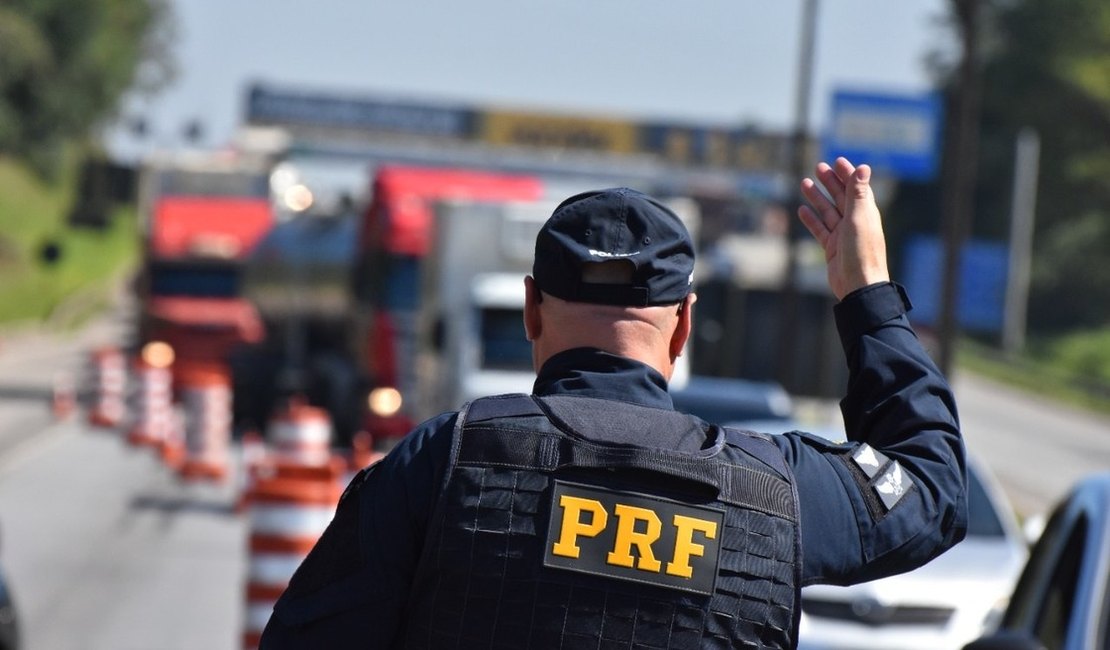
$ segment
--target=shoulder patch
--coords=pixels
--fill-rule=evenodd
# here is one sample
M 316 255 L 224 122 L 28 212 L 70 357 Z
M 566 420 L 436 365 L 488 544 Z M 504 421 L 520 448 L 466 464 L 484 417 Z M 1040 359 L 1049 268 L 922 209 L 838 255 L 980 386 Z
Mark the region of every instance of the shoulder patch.
M 850 456 L 855 464 L 869 479 L 873 479 L 888 461 L 886 456 L 865 443 L 857 448 Z
M 869 510 L 875 520 L 881 519 L 893 508 L 913 489 L 914 484 L 910 476 L 897 461 L 893 461 L 883 453 L 864 443 L 847 454 L 847 463 Z
M 874 481 L 873 488 L 886 510 L 892 509 L 915 485 L 897 461 L 893 461 L 878 479 Z

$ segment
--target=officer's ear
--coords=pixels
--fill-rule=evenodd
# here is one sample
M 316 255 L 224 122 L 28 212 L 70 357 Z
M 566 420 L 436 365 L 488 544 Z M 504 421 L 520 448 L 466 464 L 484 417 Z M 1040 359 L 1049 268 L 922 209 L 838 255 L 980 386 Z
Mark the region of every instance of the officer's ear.
M 529 275 L 524 277 L 525 289 L 525 293 L 524 314 L 523 314 L 526 337 L 528 341 L 535 341 L 542 331 L 542 322 L 539 305 L 542 301 L 542 294 L 537 286 L 533 277 Z
M 678 306 L 677 317 L 678 315 L 677 323 L 669 344 L 669 352 L 672 363 L 681 355 L 688 340 L 692 332 L 692 316 L 693 306 L 697 298 L 695 293 L 689 293 Z

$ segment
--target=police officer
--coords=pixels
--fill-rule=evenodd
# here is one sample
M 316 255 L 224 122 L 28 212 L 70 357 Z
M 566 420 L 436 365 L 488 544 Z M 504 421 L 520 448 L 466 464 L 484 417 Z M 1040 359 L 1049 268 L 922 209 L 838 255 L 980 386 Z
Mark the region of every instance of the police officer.
M 838 327 L 851 375 L 842 407 L 849 442 L 837 444 L 798 431 L 776 437 L 723 428 L 674 411 L 666 386 L 691 329 L 693 246 L 676 215 L 651 198 L 627 188 L 590 192 L 569 198 L 556 209 L 537 237 L 533 275 L 526 279 L 525 325 L 538 374 L 532 394 L 483 398 L 417 426 L 384 460 L 362 471 L 349 485 L 332 522 L 277 603 L 262 639 L 263 648 L 788 648 L 797 644 L 800 587 L 816 583 L 848 584 L 906 571 L 925 563 L 963 538 L 966 526 L 965 458 L 952 392 L 909 328 L 905 293 L 889 280 L 880 216 L 869 185 L 870 169 L 839 158 L 832 167 L 823 163 L 801 187 L 809 203 L 798 215 L 825 250 Z

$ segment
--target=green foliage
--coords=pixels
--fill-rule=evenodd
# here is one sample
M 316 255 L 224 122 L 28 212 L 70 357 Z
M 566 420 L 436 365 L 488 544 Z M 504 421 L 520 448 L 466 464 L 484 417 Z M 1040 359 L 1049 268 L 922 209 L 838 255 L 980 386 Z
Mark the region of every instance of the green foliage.
M 68 325 L 78 321 L 105 299 L 112 283 L 119 281 L 136 264 L 138 257 L 138 237 L 133 209 L 117 212 L 106 230 L 71 230 L 66 227 L 66 217 L 71 201 L 75 165 L 69 162 L 73 156 L 67 156 L 56 180 L 44 181 L 13 161 L 0 158 L 0 323 L 51 321 L 59 325 Z M 41 256 L 42 246 L 52 242 L 58 244 L 61 254 L 54 264 L 44 263 Z
M 1105 179 L 1110 166 L 1110 54 L 1110 5 L 1103 0 L 1016 0 L 1003 4 L 995 19 L 995 48 L 989 51 L 984 73 L 980 205 L 978 231 L 1006 234 L 1008 226 L 1010 188 L 1012 183 L 1014 137 L 1023 126 L 1038 131 L 1042 141 L 1034 247 L 1034 264 L 1030 311 L 1030 328 L 1043 334 L 1110 325 L 1110 286 L 1105 269 L 1110 269 L 1110 186 Z
M 96 127 L 111 116 L 124 92 L 133 86 L 151 87 L 169 77 L 167 45 L 170 36 L 167 9 L 162 0 L 8 0 L 0 9 L 0 155 L 15 156 L 30 162 L 38 172 L 58 172 L 66 143 L 85 138 Z
M 1008 240 L 1016 137 L 1023 128 L 1032 128 L 1040 135 L 1041 147 L 1029 316 L 1030 332 L 1041 335 L 1110 326 L 1110 182 L 1110 60 L 1110 4 L 1103 0 L 999 0 L 980 4 L 986 10 L 980 51 L 983 63 L 978 178 L 972 236 L 1000 241 Z M 900 192 L 889 212 L 898 221 L 892 228 L 895 253 L 905 231 L 939 233 L 940 180 L 926 187 L 911 186 Z M 955 70 L 940 70 L 949 90 L 954 82 Z
M 1095 375 L 1110 370 L 1110 330 L 1095 332 L 1086 332 L 1059 339 L 1047 339 L 1032 346 L 1033 352 L 1018 356 L 1006 355 L 968 339 L 961 340 L 957 356 L 957 364 L 961 371 L 966 370 L 1024 390 L 1043 398 L 1048 398 L 1092 411 L 1110 414 L 1110 374 Z
M 1110 396 L 1110 330 L 1100 330 L 1079 332 L 1054 340 L 1046 346 L 1038 355 L 1070 374 L 1093 385 L 1100 385 L 1106 387 Z

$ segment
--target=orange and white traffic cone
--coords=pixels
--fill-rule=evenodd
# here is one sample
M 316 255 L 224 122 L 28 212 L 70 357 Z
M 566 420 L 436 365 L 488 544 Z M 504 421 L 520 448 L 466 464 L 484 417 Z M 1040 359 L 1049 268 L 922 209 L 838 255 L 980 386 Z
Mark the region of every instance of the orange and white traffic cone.
M 186 420 L 182 406 L 174 403 L 171 408 L 171 422 L 165 433 L 165 437 L 158 446 L 158 452 L 163 463 L 173 471 L 179 471 L 185 461 L 185 440 L 184 435 Z
M 331 462 L 332 427 L 329 415 L 325 410 L 306 404 L 303 399 L 295 398 L 269 422 L 266 433 L 267 442 L 277 460 L 281 462 L 310 465 L 325 465 Z
M 172 373 L 168 367 L 155 366 L 139 358 L 134 362 L 134 369 L 137 382 L 133 396 L 134 421 L 127 435 L 128 442 L 133 445 L 161 446 L 166 439 L 173 424 L 172 383 Z
M 123 354 L 117 347 L 105 346 L 93 351 L 91 358 L 91 373 L 94 391 L 94 402 L 88 414 L 89 424 L 99 427 L 112 428 L 121 425 L 125 414 L 126 362 Z
M 294 572 L 307 555 L 331 520 L 342 492 L 332 466 L 302 467 L 296 475 L 277 474 L 269 477 L 260 477 L 253 486 L 248 504 L 249 535 L 248 550 L 249 556 L 246 580 L 243 647 L 247 649 L 257 648 L 263 630 L 271 614 L 273 606 L 287 586 Z
M 228 476 L 231 432 L 231 382 L 230 371 L 221 364 L 197 364 L 182 369 L 179 374 L 181 399 L 185 416 L 184 445 L 184 458 L 178 470 L 180 475 L 187 480 L 200 479 L 223 480 Z
M 264 467 L 268 461 L 268 451 L 263 438 L 255 429 L 243 433 L 240 445 L 239 484 L 239 496 L 235 509 L 237 513 L 245 511 L 258 476 L 262 473 Z
M 52 387 L 52 411 L 56 420 L 66 420 L 73 416 L 77 406 L 76 390 L 72 378 L 66 373 L 59 373 L 54 376 Z

